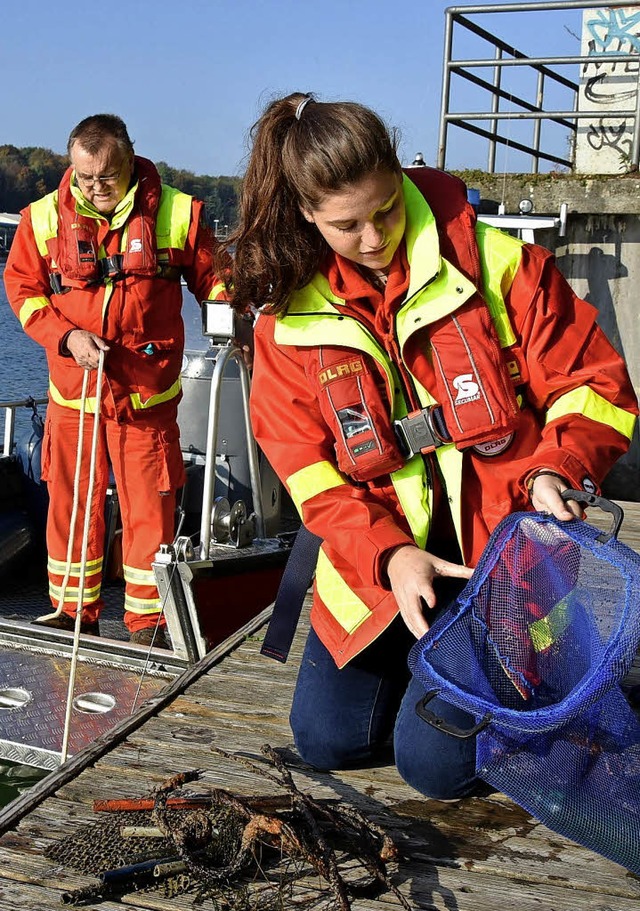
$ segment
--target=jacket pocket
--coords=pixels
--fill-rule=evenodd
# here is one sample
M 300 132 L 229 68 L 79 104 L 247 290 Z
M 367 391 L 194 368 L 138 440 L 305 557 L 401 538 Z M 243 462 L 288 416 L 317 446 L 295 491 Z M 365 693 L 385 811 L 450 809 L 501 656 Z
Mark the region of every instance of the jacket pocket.
M 172 492 L 183 486 L 185 479 L 184 463 L 180 446 L 179 428 L 172 428 L 167 430 L 156 430 L 157 478 L 157 489 L 160 494 Z
M 319 352 L 319 365 L 314 379 L 321 411 L 334 436 L 336 457 L 339 469 L 356 481 L 367 481 L 396 470 L 404 464 L 404 459 L 399 450 L 391 422 L 390 407 L 385 391 L 384 382 L 363 354 L 338 349 L 322 348 Z
M 157 395 L 161 396 L 170 392 L 171 388 L 180 375 L 182 363 L 182 351 L 176 347 L 175 339 L 162 339 L 140 343 L 129 351 L 127 360 L 131 367 L 129 374 L 130 387 L 132 391 L 139 394 L 141 401 L 145 402 Z
M 42 441 L 41 460 L 41 469 L 40 476 L 42 481 L 47 482 L 51 480 L 50 476 L 51 454 L 51 425 L 50 418 L 46 415 L 45 420 L 44 432 Z

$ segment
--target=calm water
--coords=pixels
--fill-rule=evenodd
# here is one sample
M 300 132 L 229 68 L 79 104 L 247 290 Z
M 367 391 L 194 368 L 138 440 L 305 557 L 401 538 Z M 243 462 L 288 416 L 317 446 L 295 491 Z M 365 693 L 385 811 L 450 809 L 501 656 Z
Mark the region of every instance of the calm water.
M 21 400 L 30 397 L 45 398 L 48 382 L 48 375 L 44 350 L 26 335 L 8 303 L 2 278 L 5 263 L 0 260 L 0 401 Z M 0 807 L 4 806 L 43 777 L 46 772 L 0 760 Z M 187 347 L 194 348 L 207 347 L 200 333 L 200 315 L 194 300 L 185 290 L 185 315 Z M 23 409 L 16 414 L 16 434 L 29 429 L 30 409 Z M 4 431 L 4 413 L 0 417 L 0 432 Z
M 26 398 L 30 395 L 36 398 L 44 397 L 47 386 L 47 373 L 45 356 L 43 350 L 26 336 L 8 304 L 2 279 L 4 268 L 4 262 L 0 261 L 0 337 L 1 341 L 0 358 L 0 401 Z M 0 806 L 4 806 L 43 777 L 46 772 L 0 760 Z M 27 426 L 30 412 L 25 409 L 17 416 L 17 427 Z M 4 414 L 0 414 L 1 427 L 4 428 Z
M 2 279 L 4 268 L 4 262 L 0 261 L 0 337 L 1 341 L 0 358 L 0 401 L 22 398 L 26 398 L 30 395 L 36 398 L 44 397 L 47 387 L 47 376 L 46 359 L 43 349 L 27 337 L 8 304 Z

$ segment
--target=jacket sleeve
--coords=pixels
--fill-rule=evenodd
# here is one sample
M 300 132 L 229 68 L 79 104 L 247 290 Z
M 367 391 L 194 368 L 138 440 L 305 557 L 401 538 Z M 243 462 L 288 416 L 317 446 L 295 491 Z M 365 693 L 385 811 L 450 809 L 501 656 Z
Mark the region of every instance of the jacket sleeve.
M 212 230 L 206 222 L 204 214 L 204 205 L 200 200 L 194 199 L 192 205 L 190 226 L 185 251 L 185 260 L 187 264 L 184 269 L 184 277 L 189 289 L 199 302 L 206 300 L 228 300 L 224 280 L 216 274 L 215 260 L 218 243 Z
M 517 299 L 529 302 L 519 318 L 516 312 L 513 320 L 520 333 L 519 343 L 524 354 L 528 375 L 527 395 L 528 405 L 536 410 L 542 429 L 542 440 L 530 458 L 520 478 L 520 487 L 525 490 L 532 473 L 543 468 L 555 471 L 577 489 L 596 490 L 614 463 L 628 449 L 638 412 L 637 402 L 623 359 L 615 350 L 597 324 L 597 310 L 592 305 L 577 297 L 558 269 L 552 256 L 541 248 L 525 244 L 521 265 L 515 277 L 507 303 L 509 307 Z
M 393 547 L 415 543 L 407 528 L 402 527 L 398 517 L 393 515 L 367 490 L 355 484 L 339 471 L 335 456 L 333 437 L 320 412 L 319 406 L 305 372 L 302 360 L 296 348 L 276 345 L 273 336 L 275 317 L 259 315 L 255 330 L 255 357 L 251 396 L 251 418 L 257 442 L 292 497 L 306 527 L 325 541 L 340 558 L 351 565 L 365 585 L 383 585 L 383 558 Z
M 22 217 L 10 249 L 4 273 L 4 278 L 7 296 L 12 309 L 20 321 L 25 332 L 40 345 L 56 353 L 60 353 L 60 345 L 67 333 L 77 327 L 60 313 L 51 299 L 51 290 L 49 278 L 49 265 L 47 259 L 40 254 L 33 232 L 29 208 L 22 211 Z

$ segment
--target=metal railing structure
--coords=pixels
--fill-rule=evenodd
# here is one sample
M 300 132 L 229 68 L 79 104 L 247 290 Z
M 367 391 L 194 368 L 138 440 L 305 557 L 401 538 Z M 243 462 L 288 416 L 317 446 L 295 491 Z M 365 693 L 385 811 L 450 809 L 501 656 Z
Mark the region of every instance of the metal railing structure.
M 638 5 L 628 0 L 609 0 L 541 2 L 526 2 L 450 7 L 446 10 L 444 64 L 437 164 L 439 168 L 446 168 L 448 128 L 453 125 L 486 139 L 488 143 L 487 172 L 495 174 L 496 150 L 499 144 L 531 155 L 531 173 L 538 173 L 540 160 L 573 169 L 573 161 L 541 146 L 541 125 L 546 121 L 556 122 L 566 129 L 570 138 L 575 139 L 579 121 L 599 118 L 603 114 L 592 111 L 577 111 L 580 84 L 559 73 L 556 68 L 571 66 L 581 68 L 597 59 L 597 51 L 586 56 L 529 57 L 511 45 L 496 37 L 467 16 L 490 13 L 522 13 L 565 10 L 611 9 Z M 454 112 L 450 111 L 453 77 L 461 78 L 487 92 L 490 101 L 483 111 Z M 493 49 L 493 56 L 473 59 L 452 59 L 455 29 L 465 30 L 485 40 Z M 529 68 L 534 71 L 536 80 L 536 102 L 529 101 L 503 88 L 503 71 L 510 67 Z M 628 166 L 637 170 L 640 157 L 640 91 L 636 90 L 636 108 L 629 110 L 615 110 L 615 117 L 628 118 L 633 127 Z M 566 110 L 545 110 L 545 90 L 549 82 L 568 91 L 573 100 L 573 108 Z M 511 139 L 498 131 L 502 122 L 513 121 L 533 121 L 533 135 L 529 144 Z M 638 53 L 607 52 L 599 57 L 607 63 L 639 63 Z M 479 69 L 490 70 L 492 74 L 491 82 L 474 72 Z M 501 103 L 507 101 L 519 110 L 501 111 Z M 640 66 L 637 77 L 640 89 Z
M 23 400 L 0 401 L 0 414 L 4 409 L 4 429 L 2 439 L 2 446 L 0 452 L 0 456 L 5 457 L 11 456 L 14 450 L 16 421 L 16 412 L 20 409 L 24 408 L 33 410 L 39 405 L 47 404 L 48 398 L 41 398 L 35 399 L 30 397 Z

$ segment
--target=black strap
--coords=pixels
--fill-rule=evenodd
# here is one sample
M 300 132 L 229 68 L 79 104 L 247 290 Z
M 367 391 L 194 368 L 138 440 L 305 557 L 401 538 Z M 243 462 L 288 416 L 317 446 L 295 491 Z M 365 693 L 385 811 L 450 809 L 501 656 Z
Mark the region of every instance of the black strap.
M 444 416 L 440 405 L 434 405 L 411 413 L 404 417 L 393 422 L 394 430 L 399 447 L 404 457 L 408 458 L 419 453 L 430 453 L 440 446 L 451 441 L 451 436 L 447 429 Z
M 306 593 L 311 584 L 316 566 L 321 539 L 301 525 L 298 531 L 279 586 L 271 618 L 261 650 L 262 654 L 284 663 L 286 662 L 296 629 Z

